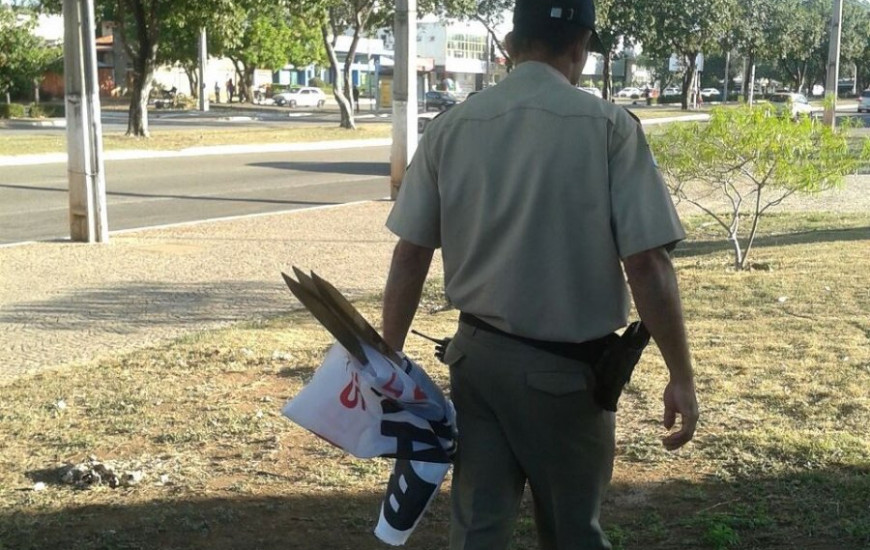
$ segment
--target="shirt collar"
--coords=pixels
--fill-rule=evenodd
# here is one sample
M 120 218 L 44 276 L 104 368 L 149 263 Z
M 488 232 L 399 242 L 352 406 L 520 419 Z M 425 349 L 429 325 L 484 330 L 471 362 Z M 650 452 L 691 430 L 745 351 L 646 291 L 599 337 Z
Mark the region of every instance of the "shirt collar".
M 570 82 L 566 76 L 555 68 L 547 63 L 536 61 L 525 61 L 519 64 L 518 64 L 515 70 L 525 70 L 546 71 L 552 76 L 561 80 L 566 83 L 570 84 Z

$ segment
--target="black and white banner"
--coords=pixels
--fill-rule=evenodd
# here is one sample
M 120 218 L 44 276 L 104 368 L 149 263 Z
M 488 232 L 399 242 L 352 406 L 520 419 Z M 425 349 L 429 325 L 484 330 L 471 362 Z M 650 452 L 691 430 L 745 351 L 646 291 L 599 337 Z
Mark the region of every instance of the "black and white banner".
M 403 356 L 403 365 L 396 365 L 371 347 L 363 346 L 369 364 L 363 365 L 353 357 L 337 342 L 329 351 L 311 381 L 283 408 L 283 414 L 301 426 L 359 458 L 384 457 L 397 458 L 389 481 L 375 533 L 383 541 L 394 546 L 405 543 L 437 492 L 449 468 L 456 443 L 455 414 L 452 404 L 420 366 Z

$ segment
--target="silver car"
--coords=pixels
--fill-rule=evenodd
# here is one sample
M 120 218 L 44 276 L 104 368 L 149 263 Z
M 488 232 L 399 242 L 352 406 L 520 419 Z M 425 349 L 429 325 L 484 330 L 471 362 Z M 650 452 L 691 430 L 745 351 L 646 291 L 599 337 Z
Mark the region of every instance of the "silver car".
M 292 108 L 297 107 L 313 107 L 322 108 L 326 102 L 326 95 L 320 88 L 312 87 L 291 87 L 288 91 L 274 95 L 273 99 L 276 105 L 281 106 L 287 105 Z

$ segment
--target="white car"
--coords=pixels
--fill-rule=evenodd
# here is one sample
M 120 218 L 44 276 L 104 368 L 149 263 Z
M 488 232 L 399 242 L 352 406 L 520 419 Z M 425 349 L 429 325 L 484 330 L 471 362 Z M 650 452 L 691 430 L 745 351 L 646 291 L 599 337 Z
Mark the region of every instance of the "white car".
M 790 92 L 773 93 L 769 98 L 770 102 L 778 112 L 788 111 L 793 119 L 801 116 L 810 116 L 815 110 L 809 103 L 807 99 L 803 94 Z
M 663 96 L 677 96 L 681 95 L 681 91 L 680 88 L 676 87 L 669 87 L 664 89 L 662 93 Z
M 721 93 L 719 89 L 713 88 L 705 88 L 700 91 L 700 95 L 704 98 L 714 98 L 719 97 Z
M 632 87 L 626 87 L 617 92 L 616 97 L 621 98 L 628 98 L 637 99 L 643 96 L 643 92 L 640 88 Z
M 859 100 L 857 111 L 860 113 L 865 112 L 870 112 L 870 90 L 866 90 L 861 93 Z
M 579 89 L 590 94 L 596 96 L 594 97 L 602 98 L 602 94 L 600 90 L 596 87 L 580 87 Z
M 277 94 L 273 96 L 274 103 L 279 106 L 300 107 L 313 107 L 322 108 L 326 102 L 326 95 L 320 88 L 312 87 L 291 87 L 288 91 Z

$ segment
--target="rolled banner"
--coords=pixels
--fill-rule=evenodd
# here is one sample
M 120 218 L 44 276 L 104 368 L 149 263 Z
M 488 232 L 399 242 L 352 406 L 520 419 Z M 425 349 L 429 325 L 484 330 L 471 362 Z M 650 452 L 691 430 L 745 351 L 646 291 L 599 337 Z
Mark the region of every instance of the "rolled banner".
M 381 541 L 394 546 L 404 545 L 437 494 L 450 465 L 397 459 L 388 484 L 386 495 L 382 504 L 379 520 L 374 532 Z

